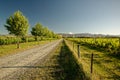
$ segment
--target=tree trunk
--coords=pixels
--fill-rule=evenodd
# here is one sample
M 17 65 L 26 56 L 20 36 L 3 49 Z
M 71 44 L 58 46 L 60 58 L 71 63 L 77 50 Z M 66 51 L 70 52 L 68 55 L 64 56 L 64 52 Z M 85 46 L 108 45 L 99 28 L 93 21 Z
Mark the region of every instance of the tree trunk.
M 36 37 L 38 38 L 37 40 L 38 46 L 39 44 L 39 36 Z
M 36 35 L 35 37 L 35 41 L 38 41 L 38 37 Z
M 17 39 L 17 48 L 19 49 L 20 48 L 19 37 L 17 37 L 18 41 Z

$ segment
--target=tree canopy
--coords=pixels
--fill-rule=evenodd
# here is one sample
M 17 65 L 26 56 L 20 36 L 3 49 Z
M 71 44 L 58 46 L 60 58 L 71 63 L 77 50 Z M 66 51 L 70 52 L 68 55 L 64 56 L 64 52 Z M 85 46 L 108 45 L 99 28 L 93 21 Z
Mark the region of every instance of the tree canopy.
M 31 34 L 35 36 L 42 36 L 43 34 L 43 28 L 42 24 L 38 23 L 32 28 Z
M 28 19 L 21 13 L 23 12 L 17 11 L 15 13 L 6 20 L 6 24 L 4 25 L 11 35 L 12 34 L 13 34 L 17 36 L 25 36 L 26 35 L 28 31 L 29 25 Z
M 14 34 L 16 36 L 20 37 L 20 36 L 24 37 L 28 32 L 29 24 L 28 19 L 21 13 L 23 12 L 17 11 L 6 20 L 6 24 L 4 25 L 9 32 L 9 34 Z M 19 47 L 19 40 L 18 38 L 17 47 L 18 49 Z
M 38 23 L 32 28 L 31 34 L 36 37 L 40 36 L 41 37 L 54 38 L 58 37 L 54 32 L 50 30 L 46 27 L 45 28 L 42 24 Z

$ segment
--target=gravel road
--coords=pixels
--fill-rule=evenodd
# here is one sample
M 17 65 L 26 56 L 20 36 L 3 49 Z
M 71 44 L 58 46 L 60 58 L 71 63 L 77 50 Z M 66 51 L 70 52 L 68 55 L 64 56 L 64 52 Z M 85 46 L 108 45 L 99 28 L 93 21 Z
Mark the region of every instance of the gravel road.
M 51 42 L 47 44 L 40 46 L 37 47 L 29 50 L 26 50 L 22 52 L 20 52 L 16 54 L 0 58 L 0 80 L 11 80 L 15 79 L 11 77 L 15 77 L 13 76 L 22 72 L 20 71 L 22 71 L 23 74 L 24 72 L 27 68 L 27 67 L 31 68 L 30 67 L 32 68 L 34 65 L 35 64 L 39 61 L 43 61 L 41 60 L 45 58 L 45 56 L 47 56 L 54 48 L 55 50 L 55 47 L 62 41 L 60 40 L 56 40 L 58 41 Z M 21 70 L 22 69 L 23 69 L 25 70 Z

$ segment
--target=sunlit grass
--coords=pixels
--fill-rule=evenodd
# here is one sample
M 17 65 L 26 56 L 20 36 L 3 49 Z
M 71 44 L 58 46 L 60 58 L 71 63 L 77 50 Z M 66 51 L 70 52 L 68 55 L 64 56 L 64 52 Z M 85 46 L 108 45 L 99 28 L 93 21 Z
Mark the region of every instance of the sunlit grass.
M 51 41 L 41 41 L 39 42 L 32 42 L 20 43 L 20 47 L 21 48 L 17 49 L 17 45 L 16 44 L 6 45 L 1 45 L 0 48 L 0 57 L 11 54 L 16 53 L 20 51 L 21 51 L 34 47 L 38 45 L 44 44 L 49 42 Z
M 83 46 L 80 46 L 80 51 L 81 55 L 80 59 L 78 58 L 77 58 L 80 63 L 81 64 L 83 65 L 83 69 L 87 76 L 88 75 L 90 78 L 91 76 L 90 69 L 91 61 L 90 63 L 91 59 L 91 53 L 95 54 L 94 55 L 93 71 L 92 76 L 92 80 L 119 80 L 120 78 L 120 60 L 114 57 L 110 56 L 109 55 L 109 54 L 102 52 L 96 51 L 98 50 L 91 49 L 87 47 Z M 74 47 L 75 54 L 77 57 L 77 47 Z M 72 42 L 67 42 L 71 45 L 68 46 L 71 46 L 72 49 L 73 44 Z M 76 46 L 77 44 L 74 43 Z

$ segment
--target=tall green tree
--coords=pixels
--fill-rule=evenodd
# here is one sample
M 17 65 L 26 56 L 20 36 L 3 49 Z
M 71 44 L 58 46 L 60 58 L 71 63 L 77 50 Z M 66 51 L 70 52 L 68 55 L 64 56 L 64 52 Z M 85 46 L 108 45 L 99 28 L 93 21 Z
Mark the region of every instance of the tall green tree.
M 9 34 L 13 34 L 19 38 L 23 36 L 26 36 L 28 32 L 29 24 L 28 19 L 21 13 L 23 12 L 17 11 L 6 20 L 6 24 L 4 25 L 5 27 L 9 32 Z M 19 48 L 19 40 L 18 42 L 17 45 L 18 43 L 17 48 Z
M 50 31 L 47 27 L 43 27 L 43 36 L 48 37 L 49 37 L 49 31 Z
M 44 30 L 43 29 L 43 25 L 39 23 L 37 23 L 32 29 L 31 34 L 36 37 L 35 38 L 36 42 L 38 39 L 38 37 L 43 36 Z

